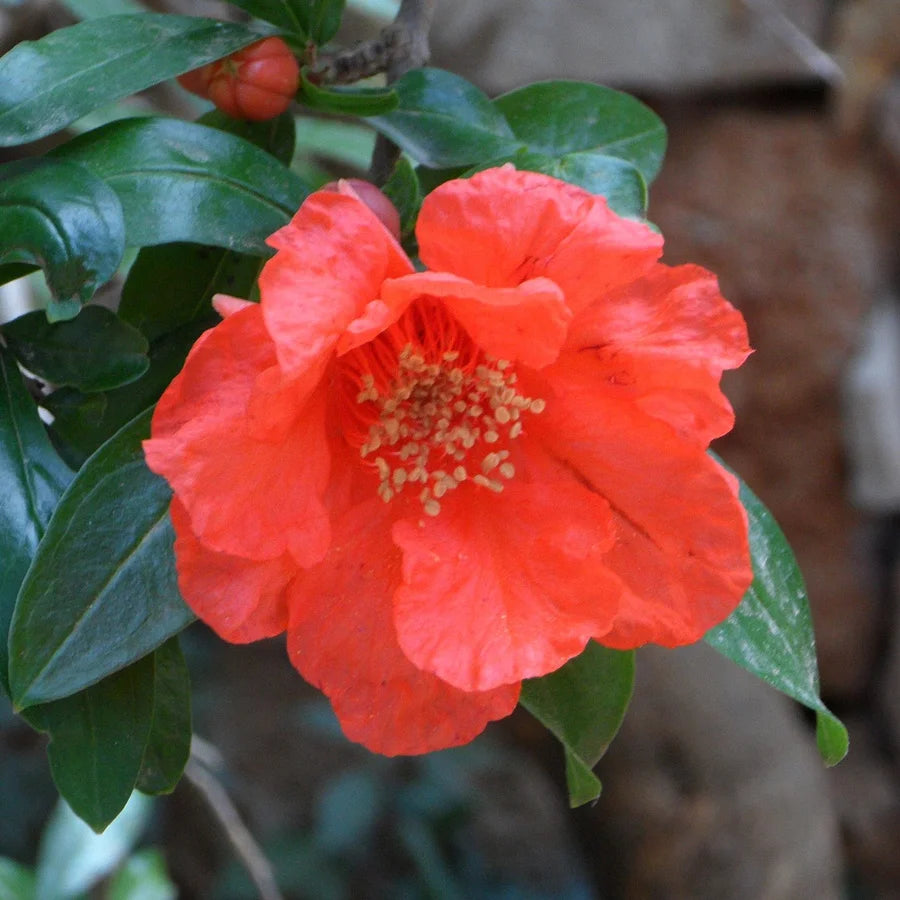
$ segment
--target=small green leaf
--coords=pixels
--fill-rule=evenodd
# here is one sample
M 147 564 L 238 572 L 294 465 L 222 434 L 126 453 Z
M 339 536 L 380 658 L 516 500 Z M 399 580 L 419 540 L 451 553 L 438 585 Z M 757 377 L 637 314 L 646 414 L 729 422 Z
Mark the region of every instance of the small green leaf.
M 97 832 L 102 831 L 122 810 L 132 793 L 141 764 L 152 720 L 154 679 L 154 657 L 150 655 L 71 697 L 29 708 L 23 715 L 35 728 L 50 733 L 48 753 L 53 779 L 60 793 L 75 814 Z
M 399 146 L 418 162 L 431 168 L 441 168 L 473 165 L 483 160 L 511 154 L 523 146 L 523 142 L 514 135 L 503 115 L 479 89 L 461 77 L 440 69 L 426 68 L 411 71 L 398 80 L 393 86 L 399 98 L 399 107 L 391 113 L 370 119 L 369 123 Z
M 247 298 L 259 273 L 261 261 L 258 257 L 241 254 L 215 247 L 183 243 L 144 248 L 138 255 L 125 281 L 119 313 L 122 318 L 142 331 L 148 339 L 154 340 L 187 324 L 216 317 L 210 301 L 219 292 Z
M 155 652 L 155 682 L 152 724 L 136 787 L 145 793 L 152 794 L 170 793 L 179 781 L 189 757 L 191 742 L 191 697 L 189 673 L 177 639 L 172 637 Z
M 146 848 L 128 858 L 110 882 L 107 891 L 107 900 L 177 900 L 177 888 L 168 875 L 164 856 L 160 850 L 153 848 Z
M 326 44 L 334 38 L 340 27 L 345 7 L 345 0 L 305 0 L 310 6 L 308 33 L 311 41 L 319 46 Z
M 582 654 L 571 660 L 558 670 L 540 678 L 526 680 L 522 685 L 521 704 L 561 741 L 567 753 L 567 776 L 572 807 L 599 797 L 600 784 L 591 772 L 618 731 L 631 698 L 634 676 L 634 652 L 611 650 L 591 641 Z
M 95 18 L 53 32 L 37 41 L 23 41 L 0 59 L 0 146 L 14 146 L 55 133 L 91 111 L 238 50 L 266 36 L 262 32 L 237 24 L 187 16 L 144 13 Z
M 272 23 L 284 32 L 297 35 L 305 42 L 309 28 L 308 13 L 306 9 L 309 0 L 228 0 L 234 5 L 239 7 L 259 19 Z
M 64 318 L 67 310 L 76 315 L 81 303 L 90 299 L 97 287 L 110 279 L 121 263 L 125 237 L 123 212 L 116 193 L 92 172 L 71 163 L 45 159 L 16 161 L 0 166 L 0 232 L 4 237 L 4 245 L 0 250 L 0 262 L 41 266 L 53 295 L 62 305 L 57 307 L 55 318 Z
M 32 871 L 28 868 L 7 857 L 0 857 L 0 900 L 35 900 L 35 877 Z
M 805 584 L 793 553 L 774 517 L 745 484 L 741 481 L 740 498 L 748 513 L 751 555 L 754 573 L 754 581 L 738 608 L 724 623 L 708 632 L 704 640 L 722 654 L 775 688 L 813 710 L 817 717 L 817 740 L 821 755 L 828 765 L 836 765 L 846 754 L 849 742 L 846 729 L 824 704 L 819 695 L 819 682 L 814 639 Z
M 79 468 L 87 458 L 137 415 L 154 404 L 181 368 L 190 348 L 203 331 L 218 321 L 217 316 L 207 320 L 198 320 L 162 336 L 151 343 L 149 352 L 150 366 L 144 376 L 127 386 L 106 392 L 87 394 L 72 388 L 60 388 L 44 398 L 42 404 L 55 418 L 50 430 L 62 456 L 72 467 Z
M 400 213 L 401 225 L 401 237 L 405 239 L 413 234 L 418 215 L 423 199 L 421 186 L 415 169 L 406 157 L 401 156 L 395 165 L 388 180 L 381 189 L 392 202 Z
M 0 327 L 8 346 L 27 370 L 54 384 L 74 386 L 86 392 L 103 391 L 133 382 L 145 372 L 150 364 L 147 356 L 148 342 L 140 332 L 103 306 L 88 306 L 73 320 L 50 324 L 42 311 L 28 313 Z
M 268 152 L 288 167 L 293 157 L 296 141 L 296 122 L 294 117 L 289 111 L 267 121 L 253 121 L 237 119 L 215 109 L 204 114 L 197 120 L 198 124 L 226 132 L 244 140 Z
M 505 94 L 495 100 L 494 105 L 504 116 L 516 138 L 527 144 L 530 151 L 553 157 L 584 151 L 620 158 L 635 166 L 649 185 L 660 169 L 666 146 L 666 129 L 659 117 L 639 101 L 627 94 L 594 84 L 574 81 L 559 80 L 532 84 Z
M 173 119 L 157 118 L 137 118 L 117 121 L 83 135 L 55 150 L 55 156 L 80 163 L 106 181 L 118 195 L 124 212 L 127 243 L 136 247 L 181 241 L 189 241 L 267 256 L 271 253 L 264 239 L 287 223 L 309 191 L 298 176 L 271 155 L 240 138 L 217 129 Z
M 53 512 L 73 476 L 51 445 L 35 404 L 28 392 L 12 355 L 0 344 L 0 498 L 0 615 L 0 685 L 8 694 L 8 631 L 19 589 Z
M 69 696 L 150 652 L 194 619 L 178 594 L 172 547 L 174 539 L 168 512 L 171 494 L 165 482 L 145 468 L 141 441 L 149 435 L 150 409 L 125 426 L 85 463 L 58 505 L 20 591 L 10 630 L 10 685 L 14 703 L 20 708 Z
M 146 827 L 153 807 L 153 801 L 134 792 L 120 813 L 100 835 L 96 833 L 78 817 L 64 801 L 59 802 L 50 819 L 42 837 L 38 853 L 37 873 L 38 895 L 43 900 L 66 900 L 80 896 L 113 870 L 135 844 Z
M 327 88 L 319 87 L 309 79 L 305 68 L 301 73 L 301 92 L 298 98 L 310 108 L 331 113 L 361 116 L 372 116 L 383 115 L 397 109 L 399 102 L 399 95 L 391 88 L 365 88 L 336 86 Z

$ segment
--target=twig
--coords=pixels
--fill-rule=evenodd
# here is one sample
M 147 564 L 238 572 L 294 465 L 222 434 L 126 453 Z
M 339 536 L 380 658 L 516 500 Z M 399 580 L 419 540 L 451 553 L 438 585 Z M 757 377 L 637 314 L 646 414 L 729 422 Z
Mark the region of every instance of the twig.
M 207 752 L 210 745 L 202 741 L 203 748 L 199 754 L 193 748 L 184 773 L 186 778 L 203 797 L 222 828 L 235 853 L 246 869 L 255 886 L 261 900 L 284 900 L 277 883 L 271 864 L 244 823 L 225 788 L 201 760 L 202 755 L 209 759 L 216 755 Z
M 771 0 L 742 0 L 743 4 L 760 18 L 767 27 L 797 56 L 801 59 L 812 72 L 831 85 L 841 85 L 846 79 L 846 75 L 836 61 L 821 48 L 780 9 L 774 6 Z

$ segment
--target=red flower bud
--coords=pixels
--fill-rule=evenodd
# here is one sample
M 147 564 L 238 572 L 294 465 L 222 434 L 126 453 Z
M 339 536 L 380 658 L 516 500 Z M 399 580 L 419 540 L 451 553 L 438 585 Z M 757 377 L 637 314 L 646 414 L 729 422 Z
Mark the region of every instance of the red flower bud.
M 178 81 L 186 89 L 210 100 L 222 111 L 235 118 L 262 121 L 276 117 L 288 108 L 299 86 L 299 66 L 289 47 L 281 38 L 271 37 L 251 45 L 225 58 L 179 76 Z
M 374 184 L 361 179 L 351 178 L 330 182 L 323 186 L 323 191 L 351 194 L 361 201 L 375 214 L 392 236 L 399 240 L 401 227 L 400 216 L 398 211 L 390 199 L 378 188 Z

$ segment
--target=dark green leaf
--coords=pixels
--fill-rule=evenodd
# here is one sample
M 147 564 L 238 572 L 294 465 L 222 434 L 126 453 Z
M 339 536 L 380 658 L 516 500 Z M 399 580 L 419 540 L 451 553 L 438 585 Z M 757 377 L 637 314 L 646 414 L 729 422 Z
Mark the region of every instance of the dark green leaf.
M 0 498 L 0 614 L 0 686 L 8 693 L 8 659 L 7 638 L 9 626 L 19 589 L 57 503 L 73 476 L 51 445 L 34 403 L 25 386 L 15 361 L 10 353 L 0 345 Z
M 401 224 L 401 236 L 404 240 L 413 233 L 423 198 L 422 191 L 416 171 L 407 158 L 401 156 L 395 165 L 388 180 L 384 185 L 382 189 L 398 210 L 400 214 Z
M 145 467 L 141 442 L 149 433 L 149 409 L 123 428 L 85 463 L 58 505 L 23 584 L 10 628 L 10 686 L 14 702 L 20 708 L 69 696 L 150 652 L 194 619 L 178 594 L 172 547 L 174 536 L 167 512 L 171 494 L 165 482 Z
M 116 121 L 83 135 L 55 150 L 56 156 L 80 163 L 103 179 L 118 193 L 124 212 L 128 245 L 143 246 L 180 241 L 192 241 L 260 255 L 270 255 L 265 238 L 288 222 L 308 192 L 300 178 L 266 152 L 244 140 L 214 128 L 172 119 L 145 118 Z
M 191 323 L 152 342 L 149 351 L 150 367 L 142 378 L 128 386 L 104 393 L 86 394 L 71 388 L 58 389 L 45 398 L 42 404 L 55 418 L 50 430 L 64 459 L 77 468 L 108 439 L 138 414 L 154 404 L 181 368 L 191 346 L 204 330 L 219 320 L 215 318 Z
M 493 104 L 505 117 L 516 137 L 526 144 L 531 151 L 553 157 L 587 151 L 620 158 L 632 164 L 639 170 L 646 182 L 650 183 L 659 171 L 666 146 L 666 129 L 661 120 L 646 106 L 631 96 L 602 86 L 583 82 L 560 80 L 537 83 L 515 90 L 496 99 Z
M 206 113 L 198 119 L 196 123 L 232 134 L 261 148 L 274 156 L 285 165 L 290 165 L 294 152 L 296 140 L 296 123 L 293 115 L 287 111 L 272 119 L 259 122 L 237 119 L 216 109 Z
M 155 652 L 155 685 L 152 724 L 136 787 L 144 793 L 155 794 L 170 793 L 178 783 L 188 759 L 191 742 L 191 698 L 189 673 L 177 639 L 172 637 Z
M 301 72 L 301 93 L 298 97 L 310 108 L 323 111 L 342 114 L 362 116 L 377 116 L 389 113 L 398 107 L 399 97 L 396 91 L 389 87 L 381 88 L 335 87 L 322 88 L 310 81 L 304 68 Z
M 142 376 L 150 364 L 147 356 L 148 342 L 140 332 L 104 307 L 88 306 L 73 320 L 50 324 L 42 311 L 28 313 L 0 327 L 7 344 L 25 368 L 49 382 L 77 387 L 86 392 L 103 391 L 129 383 Z
M 0 265 L 0 285 L 13 281 L 32 273 L 40 267 L 26 264 L 10 263 L 11 264 Z
M 827 765 L 836 765 L 846 754 L 849 745 L 846 729 L 824 705 L 819 695 L 819 682 L 814 639 L 805 585 L 793 553 L 774 517 L 742 481 L 739 497 L 748 512 L 751 554 L 755 579 L 740 605 L 724 623 L 707 633 L 705 641 L 737 664 L 814 711 L 817 717 L 817 737 L 820 751 Z
M 35 896 L 35 878 L 33 872 L 28 868 L 6 857 L 0 857 L 0 900 L 33 900 Z
M 524 145 L 514 134 L 502 114 L 480 90 L 461 77 L 440 69 L 426 68 L 410 71 L 393 85 L 399 98 L 399 107 L 391 113 L 370 119 L 369 123 L 399 146 L 418 162 L 432 168 L 471 166 L 483 160 L 511 154 Z
M 53 778 L 60 793 L 75 813 L 96 831 L 102 831 L 121 811 L 131 795 L 140 766 L 152 722 L 154 678 L 154 657 L 150 655 L 73 696 L 27 709 L 25 716 L 33 726 L 50 734 L 48 753 Z
M 260 0 L 229 0 L 232 4 L 241 8 L 257 18 L 272 23 L 285 32 L 300 35 L 305 42 L 309 26 L 306 0 Z
M 219 292 L 247 298 L 258 275 L 261 263 L 259 258 L 217 248 L 194 244 L 178 243 L 145 248 L 138 255 L 125 283 L 119 313 L 122 318 L 142 331 L 148 339 L 154 340 L 186 324 L 215 317 L 211 302 L 212 297 Z
M 339 30 L 344 12 L 345 6 L 345 0 L 312 0 L 309 18 L 309 37 L 312 42 L 320 46 L 325 44 L 332 40 Z
M 121 262 L 125 238 L 123 212 L 116 193 L 92 172 L 69 162 L 42 159 L 16 161 L 0 166 L 0 230 L 4 243 L 0 250 L 0 261 L 38 265 L 44 269 L 48 284 L 59 304 L 47 311 L 50 319 L 71 317 L 116 270 Z
M 29 142 L 58 131 L 90 111 L 229 54 L 266 35 L 247 26 L 195 17 L 146 13 L 95 18 L 51 33 L 38 41 L 20 43 L 0 59 L 0 147 Z
M 600 784 L 590 771 L 603 755 L 619 728 L 631 698 L 634 676 L 634 652 L 611 650 L 591 641 L 583 653 L 556 671 L 540 678 L 527 680 L 523 683 L 520 703 L 561 741 L 566 750 L 568 780 L 571 805 L 576 806 L 599 797 Z

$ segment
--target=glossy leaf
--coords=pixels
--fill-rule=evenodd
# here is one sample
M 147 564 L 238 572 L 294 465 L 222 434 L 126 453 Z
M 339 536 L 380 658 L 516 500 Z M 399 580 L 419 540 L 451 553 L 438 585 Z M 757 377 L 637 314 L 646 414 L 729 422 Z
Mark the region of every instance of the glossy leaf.
M 285 32 L 302 36 L 305 41 L 308 31 L 308 19 L 305 9 L 306 3 L 302 0 L 245 0 L 229 0 L 232 4 L 241 8 L 257 18 L 272 23 Z
M 130 856 L 110 881 L 107 891 L 107 900 L 176 900 L 178 894 L 176 886 L 169 877 L 162 852 L 154 848 L 146 848 Z
M 148 342 L 140 332 L 103 306 L 87 306 L 73 320 L 50 324 L 42 311 L 28 313 L 0 327 L 8 346 L 24 367 L 39 377 L 55 384 L 74 386 L 86 392 L 102 391 L 130 383 L 143 375 L 149 365 L 147 354 Z
M 124 286 L 119 312 L 121 317 L 142 331 L 148 339 L 154 340 L 187 324 L 216 316 L 211 304 L 212 297 L 219 292 L 247 298 L 262 266 L 259 258 L 218 248 L 194 244 L 177 243 L 144 248 L 134 262 Z
M 0 166 L 0 232 L 4 237 L 4 245 L 0 250 L 0 262 L 37 265 L 44 269 L 48 285 L 57 302 L 47 310 L 50 320 L 71 317 L 99 286 L 110 279 L 121 262 L 125 237 L 123 212 L 116 193 L 93 173 L 70 162 L 42 159 L 16 161 Z
M 152 794 L 170 793 L 179 781 L 189 757 L 192 733 L 191 728 L 191 695 L 189 673 L 177 639 L 173 637 L 155 652 L 153 719 L 136 787 L 145 793 Z
M 400 213 L 401 225 L 401 237 L 405 239 L 413 233 L 418 215 L 423 199 L 422 191 L 416 171 L 407 158 L 401 156 L 395 165 L 387 182 L 383 185 L 382 190 L 393 203 Z
M 397 108 L 399 104 L 399 96 L 393 88 L 320 87 L 310 80 L 305 69 L 301 71 L 301 92 L 298 98 L 312 109 L 339 114 L 362 116 L 374 116 L 386 114 Z
M 340 27 L 345 7 L 345 0 L 306 0 L 310 6 L 308 33 L 311 41 L 320 46 L 326 44 L 334 38 Z
M 118 194 L 124 213 L 128 245 L 143 246 L 180 241 L 192 241 L 265 256 L 271 253 L 264 239 L 288 222 L 308 192 L 301 179 L 269 154 L 246 141 L 220 130 L 168 118 L 140 118 L 116 121 L 77 138 L 54 151 L 57 157 L 80 163 L 106 181 Z
M 39 40 L 22 42 L 0 59 L 0 146 L 14 146 L 55 133 L 91 111 L 238 50 L 266 35 L 243 25 L 195 17 L 146 13 L 95 18 L 53 32 Z
M 774 517 L 745 484 L 741 483 L 740 498 L 748 513 L 754 580 L 741 604 L 725 622 L 707 633 L 704 640 L 721 653 L 761 679 L 814 711 L 817 718 L 817 739 L 820 752 L 827 765 L 835 765 L 845 756 L 848 748 L 847 730 L 821 701 L 814 638 L 805 584 L 793 553 Z
M 475 165 L 483 160 L 514 153 L 524 144 L 515 136 L 502 114 L 478 88 L 459 76 L 440 69 L 426 68 L 411 71 L 398 80 L 393 86 L 399 98 L 398 108 L 390 113 L 370 119 L 370 124 L 393 141 L 420 164 L 433 168 Z
M 142 657 L 182 629 L 194 618 L 178 594 L 172 547 L 174 536 L 167 512 L 171 494 L 165 482 L 146 468 L 140 442 L 149 435 L 150 409 L 125 426 L 85 463 L 60 501 L 23 584 L 10 628 L 10 686 L 14 703 L 21 708 L 71 695 Z
M 516 137 L 526 144 L 531 151 L 553 157 L 586 151 L 623 159 L 637 168 L 647 183 L 651 182 L 660 169 L 666 146 L 666 129 L 659 117 L 634 97 L 602 86 L 584 82 L 558 80 L 532 84 L 505 94 L 495 100 L 494 105 L 502 113 Z
M 135 845 L 146 827 L 152 810 L 153 801 L 134 792 L 120 813 L 101 835 L 96 833 L 78 817 L 64 801 L 60 801 L 53 813 L 43 834 L 38 854 L 37 877 L 39 896 L 44 900 L 66 900 L 80 896 L 113 870 Z
M 15 361 L 10 352 L 0 345 L 0 498 L 0 624 L 0 686 L 8 693 L 8 661 L 7 634 L 19 589 L 57 503 L 73 476 L 50 443 L 34 402 L 27 390 Z
M 527 680 L 522 685 L 521 704 L 561 741 L 566 751 L 566 765 L 570 802 L 573 807 L 590 801 L 599 796 L 601 785 L 591 771 L 605 752 L 620 726 L 631 698 L 634 676 L 634 651 L 613 651 L 590 641 L 583 653 L 556 671 L 540 678 Z
M 72 388 L 60 388 L 44 398 L 42 405 L 55 417 L 50 429 L 62 456 L 71 466 L 80 467 L 88 457 L 137 415 L 154 404 L 181 368 L 192 345 L 203 331 L 218 321 L 218 316 L 186 325 L 153 341 L 149 351 L 150 367 L 143 377 L 127 386 L 106 392 L 87 394 Z
M 7 857 L 0 857 L 0 900 L 35 900 L 35 878 L 33 872 L 25 866 Z
M 154 678 L 154 657 L 150 655 L 72 696 L 30 708 L 23 715 L 38 730 L 49 732 L 48 756 L 54 781 L 60 793 L 75 814 L 96 831 L 102 831 L 122 810 L 132 793 L 143 755 L 152 721 Z
M 197 120 L 198 124 L 226 132 L 247 141 L 268 152 L 285 165 L 290 165 L 293 157 L 296 141 L 296 123 L 293 115 L 289 112 L 285 112 L 275 118 L 264 121 L 253 121 L 236 119 L 216 109 L 206 113 Z

